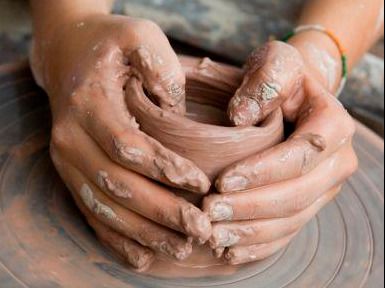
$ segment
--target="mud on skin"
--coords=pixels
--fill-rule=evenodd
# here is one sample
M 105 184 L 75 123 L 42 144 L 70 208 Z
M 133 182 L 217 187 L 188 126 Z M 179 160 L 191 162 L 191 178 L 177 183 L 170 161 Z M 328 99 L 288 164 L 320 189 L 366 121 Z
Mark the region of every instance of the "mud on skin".
M 237 69 L 212 63 L 208 60 L 178 59 L 160 28 L 150 21 L 109 15 L 95 14 L 64 23 L 53 33 L 38 33 L 33 54 L 34 74 L 49 95 L 53 116 L 51 154 L 57 168 L 77 200 L 96 221 L 123 237 L 101 238 L 114 250 L 124 254 L 127 249 L 112 240 L 119 238 L 119 243 L 133 241 L 145 250 L 165 254 L 180 260 L 191 255 L 193 238 L 203 243 L 211 236 L 211 223 L 242 220 L 253 221 L 262 218 L 290 218 L 308 208 L 319 199 L 340 185 L 355 170 L 356 164 L 351 138 L 354 132 L 354 124 L 346 112 L 333 97 L 305 73 L 306 67 L 301 55 L 294 47 L 278 42 L 272 42 L 251 57 L 246 74 Z M 248 262 L 273 253 L 290 239 L 290 234 L 259 246 L 253 236 L 241 246 L 215 248 L 218 257 L 222 251 L 229 263 Z M 169 186 L 189 190 L 201 197 L 209 191 L 211 184 L 215 179 L 220 194 L 210 195 L 204 201 L 203 212 L 193 207 L 182 198 L 175 198 Z M 283 139 L 283 117 L 297 123 L 297 130 L 287 142 L 279 144 Z M 226 111 L 228 102 L 230 119 L 239 127 L 214 126 L 207 122 L 226 123 L 227 117 L 220 111 Z M 231 233 L 227 236 L 221 234 L 223 246 L 237 244 L 238 238 Z M 186 98 L 190 103 L 197 122 L 184 117 Z M 217 113 L 211 114 L 221 119 L 199 118 L 202 113 L 216 109 Z M 272 185 L 261 194 L 259 186 L 281 182 L 277 187 Z M 193 85 L 186 96 L 186 72 Z M 308 192 L 305 188 L 315 183 L 320 189 Z M 286 181 L 290 181 L 296 192 L 293 196 Z M 144 89 L 155 99 L 156 105 L 147 98 Z M 241 258 L 245 251 L 250 251 L 251 258 Z M 149 257 L 142 262 L 137 260 L 137 266 L 146 265 Z M 281 169 L 276 169 L 270 163 L 281 163 Z M 162 199 L 157 202 L 142 199 Z M 96 227 L 95 222 L 89 221 L 90 225 Z M 259 123 L 258 127 L 250 126 Z

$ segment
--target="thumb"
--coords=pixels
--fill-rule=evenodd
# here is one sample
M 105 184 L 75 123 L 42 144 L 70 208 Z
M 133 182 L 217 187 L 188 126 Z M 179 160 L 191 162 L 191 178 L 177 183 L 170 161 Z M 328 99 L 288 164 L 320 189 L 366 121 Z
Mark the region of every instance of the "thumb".
M 302 88 L 303 74 L 303 64 L 302 55 L 293 47 L 280 41 L 274 41 L 266 44 L 251 55 L 246 65 L 246 74 L 243 82 L 241 86 L 237 91 L 229 104 L 228 112 L 230 120 L 237 126 L 244 126 L 255 125 L 264 119 L 297 91 Z
M 186 110 L 185 105 L 185 90 L 186 78 L 178 58 L 163 32 L 159 29 L 158 33 L 152 33 L 151 37 L 146 38 L 152 42 L 156 41 L 156 44 L 152 43 L 145 44 L 140 46 L 132 52 L 129 56 L 130 63 L 134 70 L 139 75 L 150 95 L 157 103 L 161 108 L 170 111 L 180 114 L 184 114 Z

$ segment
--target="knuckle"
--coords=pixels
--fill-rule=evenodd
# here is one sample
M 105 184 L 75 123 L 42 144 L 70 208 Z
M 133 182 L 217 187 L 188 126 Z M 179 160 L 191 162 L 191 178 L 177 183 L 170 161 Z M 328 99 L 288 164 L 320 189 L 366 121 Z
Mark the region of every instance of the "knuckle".
M 60 167 L 57 165 L 60 163 L 58 150 L 57 149 L 55 146 L 51 145 L 50 145 L 49 149 L 50 157 L 53 163 L 56 167 L 56 168 Z
M 83 108 L 85 101 L 83 94 L 84 87 L 79 87 L 78 88 L 74 90 L 74 92 L 70 95 L 68 100 L 71 107 L 71 108 L 75 108 L 76 110 L 80 110 Z
M 352 148 L 350 166 L 350 170 L 348 172 L 349 177 L 351 176 L 358 170 L 359 166 L 359 161 L 357 156 L 354 150 Z
M 303 202 L 302 199 L 295 199 L 291 208 L 287 211 L 287 215 L 284 216 L 290 217 L 294 217 L 299 214 L 303 212 L 307 207 Z
M 65 128 L 60 125 L 55 125 L 52 130 L 51 135 L 50 147 L 51 151 L 55 151 L 57 150 L 59 151 L 66 148 L 68 144 L 68 140 L 66 134 Z
M 334 122 L 334 128 L 340 132 L 344 132 L 344 134 L 348 136 L 352 136 L 355 134 L 356 130 L 356 126 L 355 122 L 353 118 L 349 113 L 342 105 L 339 101 L 333 97 L 335 96 L 331 96 L 326 99 L 329 99 L 328 104 L 328 109 L 327 109 L 330 114 L 336 115 Z
M 246 70 L 251 70 L 255 71 L 259 69 L 265 64 L 268 53 L 270 48 L 268 44 L 266 44 L 261 47 L 253 51 L 248 58 L 245 66 Z
M 353 119 L 349 114 L 347 111 L 344 111 L 342 116 L 338 121 L 338 123 L 336 120 L 335 126 L 336 132 L 338 132 L 340 136 L 345 138 L 347 139 L 353 137 L 356 131 L 356 125 Z
M 315 161 L 316 157 L 314 152 L 307 148 L 305 148 L 305 150 L 302 155 L 301 168 L 301 175 L 304 175 L 308 173 L 313 169 L 315 165 Z
M 346 128 L 347 132 L 349 136 L 353 136 L 355 134 L 356 130 L 356 126 L 354 121 L 352 117 L 346 112 L 345 117 L 344 124 Z
M 304 135 L 292 138 L 291 140 L 291 147 L 295 147 L 298 152 L 298 157 L 300 166 L 300 175 L 304 175 L 311 171 L 317 165 L 317 161 L 321 152 L 324 151 L 325 147 L 324 138 L 318 135 L 308 134 L 309 135 Z
M 277 41 L 273 41 L 268 44 L 269 45 L 269 49 L 268 58 L 269 63 L 275 62 L 282 65 L 287 64 L 295 64 L 295 66 L 302 65 L 303 67 L 304 63 L 303 58 L 300 52 L 293 46 L 283 42 Z M 284 68 L 288 68 L 290 67 L 286 67 Z
M 147 19 L 142 19 L 135 24 L 135 28 L 139 33 L 153 31 L 161 31 L 159 25 L 152 21 Z

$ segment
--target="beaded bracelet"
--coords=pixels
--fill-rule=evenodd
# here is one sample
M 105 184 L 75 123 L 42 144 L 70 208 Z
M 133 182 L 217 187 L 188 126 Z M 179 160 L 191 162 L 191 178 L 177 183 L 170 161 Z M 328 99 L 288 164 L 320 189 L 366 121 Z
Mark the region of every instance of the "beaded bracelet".
M 299 26 L 289 33 L 284 37 L 282 39 L 283 42 L 288 42 L 289 38 L 290 39 L 297 34 L 308 31 L 317 31 L 325 34 L 331 38 L 338 48 L 339 51 L 341 55 L 342 67 L 342 77 L 341 84 L 337 92 L 337 98 L 341 94 L 347 82 L 348 76 L 348 60 L 347 56 L 346 51 L 342 44 L 336 35 L 331 31 L 320 25 L 302 25 L 304 26 Z

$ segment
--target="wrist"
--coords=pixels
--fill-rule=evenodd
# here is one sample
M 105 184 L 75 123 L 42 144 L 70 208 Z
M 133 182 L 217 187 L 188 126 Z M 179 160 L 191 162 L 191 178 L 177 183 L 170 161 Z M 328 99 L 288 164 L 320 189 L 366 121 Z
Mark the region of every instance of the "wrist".
M 73 0 L 69 1 L 65 0 L 30 0 L 33 19 L 33 39 L 30 54 L 30 62 L 33 73 L 38 84 L 46 90 L 48 87 L 44 75 L 47 75 L 47 67 L 54 58 L 48 56 L 53 53 L 57 53 L 57 43 L 59 39 L 65 39 L 70 40 L 71 34 L 71 26 L 82 28 L 81 27 L 87 20 L 94 15 L 105 15 L 110 13 L 111 5 L 112 1 L 108 0 Z
M 111 9 L 111 0 L 74 0 L 70 1 L 64 0 L 31 0 L 31 4 L 34 30 L 34 39 L 38 42 L 42 41 L 49 42 L 56 32 L 61 30 L 62 27 L 72 23 L 80 23 L 86 18 L 92 15 L 99 14 L 109 14 Z
M 302 55 L 304 59 L 307 71 L 332 93 L 337 91 L 342 79 L 342 69 L 341 54 L 336 44 L 329 36 L 317 31 L 305 31 L 294 36 L 287 42 L 296 48 Z

